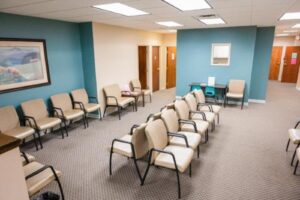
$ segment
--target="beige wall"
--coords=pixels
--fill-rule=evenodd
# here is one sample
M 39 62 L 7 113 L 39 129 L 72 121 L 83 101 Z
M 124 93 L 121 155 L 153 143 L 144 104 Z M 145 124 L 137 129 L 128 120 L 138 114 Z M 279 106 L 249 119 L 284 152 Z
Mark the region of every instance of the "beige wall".
M 147 56 L 148 58 L 148 68 L 147 72 L 148 86 L 152 88 L 152 65 L 151 55 L 152 55 L 151 46 L 161 46 L 160 55 L 160 68 L 162 68 L 160 72 L 160 89 L 165 89 L 165 68 L 164 59 L 165 55 L 163 55 L 164 51 L 164 45 L 169 44 L 173 46 L 176 42 L 176 36 L 172 35 L 166 35 L 138 30 L 103 24 L 97 23 L 93 23 L 93 30 L 94 48 L 97 84 L 98 92 L 98 97 L 102 105 L 102 109 L 104 107 L 103 86 L 116 83 L 120 85 L 121 87 L 128 83 L 132 79 L 138 78 L 138 46 L 148 46 Z M 163 42 L 165 38 L 166 42 Z

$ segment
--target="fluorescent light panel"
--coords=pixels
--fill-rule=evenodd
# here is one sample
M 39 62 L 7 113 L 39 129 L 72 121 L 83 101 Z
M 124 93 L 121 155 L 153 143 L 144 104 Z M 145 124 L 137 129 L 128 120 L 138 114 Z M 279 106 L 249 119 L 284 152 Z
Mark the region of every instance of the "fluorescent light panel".
M 297 30 L 285 30 L 282 32 L 287 33 L 295 33 L 299 31 Z
M 209 9 L 212 7 L 204 0 L 162 0 L 173 6 L 179 9 L 179 10 L 186 11 L 196 10 L 205 9 Z
M 136 9 L 120 3 L 110 3 L 112 4 L 107 4 L 95 5 L 92 7 L 104 10 L 109 11 L 120 14 L 127 16 L 136 16 L 149 14 L 149 13 Z
M 225 21 L 221 18 L 211 18 L 203 19 L 199 18 L 200 21 L 207 25 L 212 25 L 225 24 Z
M 280 37 L 289 36 L 289 34 L 278 34 L 275 36 Z
M 292 27 L 293 28 L 300 28 L 300 24 L 297 24 Z
M 300 19 L 300 12 L 287 12 L 289 13 L 285 13 L 280 19 L 281 20 L 289 20 Z
M 162 21 L 160 22 L 155 22 L 158 24 L 163 26 L 172 27 L 177 27 L 184 26 L 176 22 L 172 21 Z

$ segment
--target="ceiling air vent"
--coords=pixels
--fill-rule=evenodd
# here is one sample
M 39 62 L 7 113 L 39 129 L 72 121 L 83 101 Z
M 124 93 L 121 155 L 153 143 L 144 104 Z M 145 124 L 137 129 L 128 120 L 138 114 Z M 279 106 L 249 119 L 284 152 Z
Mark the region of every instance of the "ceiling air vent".
M 201 15 L 197 17 L 199 18 L 209 18 L 216 17 L 216 15 L 214 14 L 209 14 L 205 15 Z

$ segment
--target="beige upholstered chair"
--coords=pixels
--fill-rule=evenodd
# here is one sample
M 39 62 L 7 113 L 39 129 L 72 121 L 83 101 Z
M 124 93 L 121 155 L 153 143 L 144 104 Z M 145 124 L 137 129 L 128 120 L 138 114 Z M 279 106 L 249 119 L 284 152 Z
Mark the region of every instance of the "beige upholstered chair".
M 44 165 L 34 161 L 24 166 L 23 167 L 24 172 L 28 191 L 29 196 L 31 197 L 39 192 L 52 182 L 55 181 L 57 182 L 60 190 L 62 200 L 64 200 L 64 195 L 62 187 L 60 182 L 59 177 L 61 177 L 61 172 L 56 170 L 51 166 L 47 165 Z
M 183 122 L 187 122 L 186 123 L 181 125 L 181 129 L 182 131 L 195 132 L 195 131 L 201 134 L 201 138 L 205 138 L 205 142 L 209 141 L 208 140 L 208 134 L 209 122 L 208 122 L 204 119 L 192 119 L 191 117 L 189 108 L 187 104 L 184 100 L 176 100 L 174 104 L 174 107 L 180 120 Z
M 33 136 L 35 146 L 38 151 L 37 139 L 36 141 L 36 139 L 35 130 L 32 128 L 28 126 L 20 126 L 20 121 L 17 113 L 14 107 L 12 106 L 8 106 L 0 108 L 0 133 L 18 138 L 19 139 L 24 140 L 28 137 Z
M 61 119 L 60 119 L 56 117 L 49 117 L 49 112 L 48 114 L 47 108 L 43 100 L 44 99 L 34 99 L 36 100 L 32 100 L 25 102 L 22 103 L 21 106 L 24 116 L 24 117 L 35 130 L 38 135 L 40 143 L 41 148 L 43 148 L 43 146 L 40 137 L 40 132 L 44 131 L 46 134 L 47 130 L 51 130 L 55 127 L 59 125 L 61 130 L 62 138 L 64 138 L 64 134 L 62 128 Z M 66 131 L 66 126 L 65 129 Z
M 186 141 L 184 140 L 187 140 L 188 144 L 188 146 L 194 150 L 194 152 L 197 148 L 197 156 L 199 159 L 199 147 L 201 139 L 201 135 L 196 132 L 185 132 L 180 130 L 180 124 L 183 123 L 179 120 L 175 110 L 171 109 L 164 109 L 161 113 L 161 118 L 163 121 L 169 133 L 175 133 L 183 136 L 181 137 L 183 138 L 175 137 L 171 137 L 169 143 L 171 145 L 177 145 L 185 147 L 186 145 Z
M 144 96 L 149 96 L 150 102 L 152 102 L 152 94 L 150 89 L 142 89 L 142 87 L 139 79 L 133 79 L 135 80 L 131 80 L 130 83 L 133 90 L 134 91 L 139 91 L 137 92 L 141 91 L 142 92 Z
M 226 101 L 225 105 L 228 104 L 228 99 L 240 99 L 241 101 L 241 109 L 243 109 L 244 101 L 245 82 L 244 80 L 243 80 L 230 80 L 228 86 L 228 90 L 226 94 Z
M 87 126 L 88 126 L 88 121 L 87 114 L 90 113 L 97 111 L 99 115 L 100 121 L 102 118 L 102 117 L 100 105 L 98 102 L 98 101 L 97 97 L 93 97 L 89 96 L 88 95 L 85 89 L 78 89 L 72 91 L 71 94 L 73 100 L 74 108 L 81 108 L 83 109 L 85 113 Z M 93 103 L 88 100 L 92 100 L 93 98 L 95 102 Z
M 291 142 L 296 145 L 296 147 L 294 151 L 291 163 L 291 167 L 292 166 L 296 155 L 296 151 L 300 146 L 300 129 L 297 129 L 300 123 L 300 121 L 298 121 L 293 129 L 289 129 L 288 132 L 289 139 L 288 140 L 286 148 L 286 151 L 288 151 L 289 146 L 290 142 Z
M 296 150 L 297 160 L 294 170 L 294 175 L 296 175 L 296 173 L 298 166 L 300 158 L 300 148 L 297 148 Z
M 139 125 L 134 125 L 131 129 L 130 134 L 126 135 L 119 139 L 114 139 L 110 148 L 110 154 L 109 171 L 111 176 L 112 174 L 112 157 L 113 153 L 115 153 L 133 159 L 140 181 L 142 181 L 142 177 L 139 168 L 137 164 L 137 160 L 143 157 L 147 154 L 148 150 L 148 142 L 145 133 L 145 131 L 146 123 Z
M 105 96 L 106 104 L 103 116 L 104 116 L 108 107 L 116 107 L 118 110 L 119 119 L 121 119 L 121 109 L 123 109 L 126 105 L 131 104 L 133 108 L 133 112 L 135 109 L 135 103 L 134 105 L 135 99 L 132 97 L 122 97 L 122 93 L 120 88 L 117 84 L 113 84 L 113 85 L 106 86 L 103 88 Z
M 189 166 L 190 177 L 191 175 L 191 162 L 193 157 L 194 151 L 190 148 L 189 148 L 187 142 L 185 147 L 172 145 L 168 145 L 169 141 L 168 133 L 163 121 L 161 119 L 157 119 L 148 123 L 145 130 L 149 145 L 150 153 L 149 152 L 148 165 L 142 181 L 142 186 L 144 183 L 150 167 L 152 165 L 163 167 L 169 169 L 175 170 L 177 178 L 178 186 L 178 198 L 182 197 L 181 196 L 181 192 L 180 185 L 179 172 L 184 173 Z M 173 137 L 176 135 L 172 135 Z
M 206 112 L 204 111 L 214 112 L 217 116 L 217 120 L 219 124 L 220 116 L 220 114 L 221 106 L 217 105 L 211 104 L 206 103 L 205 96 L 202 90 L 195 90 L 192 92 L 196 98 L 197 102 L 197 106 L 198 110 Z
M 21 158 L 23 166 L 24 166 L 34 161 L 35 161 L 35 157 L 31 155 L 24 152 L 21 152 Z
M 215 126 L 215 115 L 213 112 L 207 111 L 202 111 L 198 110 L 197 101 L 194 95 L 190 93 L 188 93 L 184 98 L 184 99 L 188 106 L 190 111 L 191 119 L 195 119 L 206 120 L 210 124 L 212 132 L 214 130 Z
M 68 121 L 71 124 L 72 121 L 76 119 L 81 118 L 85 128 L 87 127 L 86 122 L 85 114 L 83 108 L 73 108 L 72 99 L 71 101 L 70 95 L 66 93 L 61 93 L 63 94 L 57 94 L 50 97 L 52 104 L 53 108 L 56 112 L 55 111 L 55 116 L 61 119 L 65 126 L 67 131 L 68 125 Z

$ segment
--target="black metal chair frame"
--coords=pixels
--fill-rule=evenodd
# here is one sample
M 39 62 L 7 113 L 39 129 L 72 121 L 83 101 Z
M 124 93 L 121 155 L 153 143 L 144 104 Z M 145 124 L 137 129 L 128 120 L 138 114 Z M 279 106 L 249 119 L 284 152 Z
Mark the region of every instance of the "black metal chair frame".
M 55 180 L 58 184 L 62 199 L 63 200 L 65 200 L 64 193 L 62 187 L 62 186 L 58 177 L 53 167 L 54 166 L 46 165 L 45 166 L 30 174 L 25 177 L 26 181 L 27 180 L 42 172 L 47 169 L 50 168 L 55 178 Z
M 190 115 L 193 114 L 201 114 L 202 115 L 202 119 L 203 121 L 207 121 L 207 120 L 205 112 L 201 111 L 190 111 Z M 215 120 L 213 120 L 211 130 L 212 131 L 216 130 L 215 129 Z
M 144 97 L 142 98 L 145 98 L 145 94 L 144 93 L 141 87 L 133 87 L 133 89 L 139 89 L 142 93 L 142 94 Z M 152 94 L 151 93 L 147 96 L 149 96 L 150 102 L 151 104 L 152 102 Z
M 209 108 L 209 112 L 215 113 L 216 114 L 217 115 L 217 119 L 218 125 L 220 120 L 219 113 L 216 113 L 214 112 L 213 107 L 213 105 L 218 105 L 216 104 L 201 103 L 198 103 L 197 105 L 197 109 L 198 111 L 200 106 L 201 107 L 207 106 Z
M 119 120 L 121 120 L 121 109 L 124 107 L 120 106 L 119 105 L 117 98 L 113 96 L 105 96 L 106 102 L 106 104 L 104 112 L 103 117 L 105 116 L 106 111 L 108 107 L 113 107 L 118 109 L 118 112 Z M 115 100 L 116 105 L 108 105 L 107 102 L 108 104 L 108 99 L 111 98 Z M 133 102 L 129 103 L 132 104 L 133 108 L 133 111 L 135 111 L 135 103 Z
M 291 162 L 291 166 L 293 166 L 293 163 L 296 155 L 296 151 L 299 146 L 300 148 L 300 142 L 299 142 L 296 147 L 294 151 L 293 156 Z M 290 142 L 290 138 L 289 137 L 286 148 L 286 153 L 288 150 Z M 300 123 L 300 121 L 298 121 L 295 126 L 294 129 L 296 129 Z
M 225 102 L 224 106 L 225 108 L 227 104 L 228 106 L 228 99 L 240 99 L 241 101 L 241 109 L 243 109 L 244 105 L 245 92 L 245 88 L 243 92 L 243 97 L 241 98 L 235 98 L 229 97 L 227 96 L 228 90 L 229 89 L 227 86 L 225 97 Z

